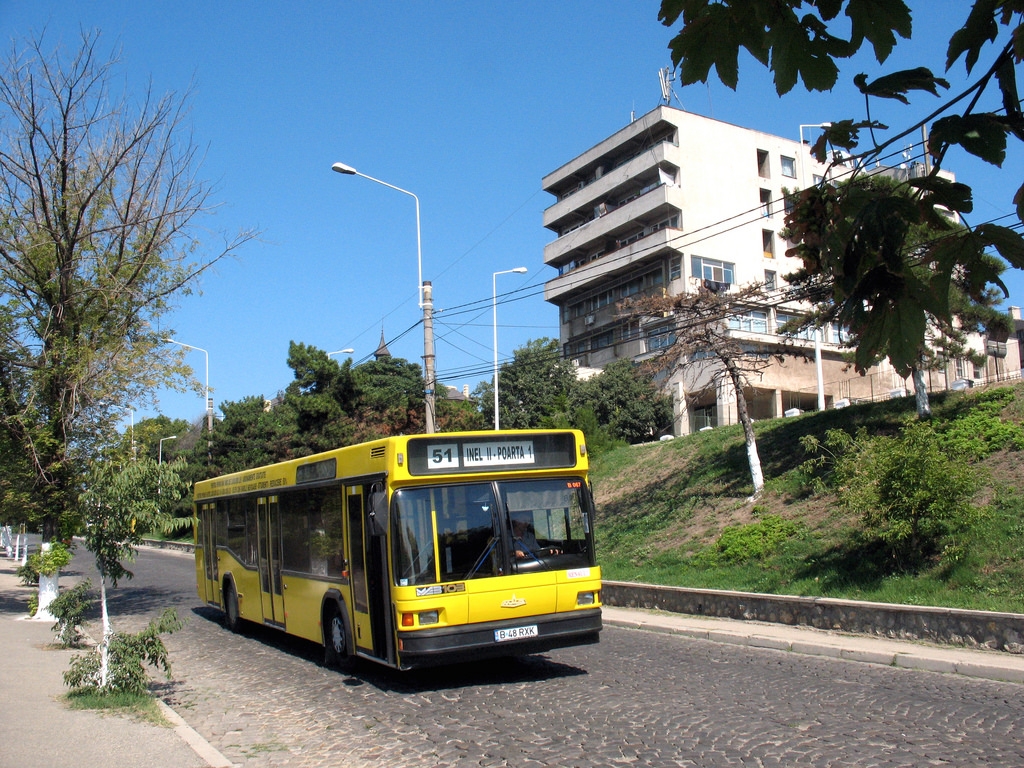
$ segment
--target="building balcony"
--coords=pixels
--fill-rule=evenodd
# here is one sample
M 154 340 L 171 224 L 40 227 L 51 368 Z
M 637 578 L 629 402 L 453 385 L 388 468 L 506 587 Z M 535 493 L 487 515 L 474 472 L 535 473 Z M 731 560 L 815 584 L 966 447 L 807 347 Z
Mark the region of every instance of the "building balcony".
M 545 300 L 557 304 L 562 297 L 578 291 L 585 287 L 619 273 L 627 271 L 635 264 L 664 256 L 665 249 L 673 249 L 673 241 L 680 236 L 681 229 L 666 228 L 653 233 L 622 248 L 605 254 L 587 265 L 567 272 L 545 283 Z
M 684 191 L 679 187 L 662 185 L 599 218 L 594 219 L 569 232 L 546 246 L 544 250 L 544 264 L 554 265 L 565 261 L 567 255 L 576 250 L 584 251 L 597 249 L 618 231 L 624 235 L 635 228 L 636 223 L 646 221 L 653 223 L 660 208 L 667 216 L 670 209 L 682 210 Z
M 571 221 L 574 214 L 580 219 L 592 217 L 596 206 L 606 201 L 619 187 L 645 174 L 654 178 L 658 168 L 665 162 L 679 169 L 681 162 L 681 150 L 677 145 L 665 142 L 648 149 L 619 167 L 613 168 L 591 183 L 583 186 L 575 193 L 560 200 L 545 210 L 543 224 L 546 228 L 557 231 L 565 226 L 567 221 Z

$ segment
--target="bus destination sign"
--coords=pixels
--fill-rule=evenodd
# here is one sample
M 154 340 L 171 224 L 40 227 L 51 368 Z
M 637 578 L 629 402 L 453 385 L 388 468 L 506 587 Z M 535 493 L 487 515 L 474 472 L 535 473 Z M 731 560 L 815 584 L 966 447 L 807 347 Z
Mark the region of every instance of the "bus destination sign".
M 427 446 L 427 458 L 430 469 L 435 470 L 475 469 L 498 468 L 507 466 L 530 465 L 535 463 L 533 442 L 529 440 L 517 440 L 513 441 L 499 441 L 431 444 Z
M 493 437 L 475 436 L 463 438 L 441 434 L 423 438 L 410 439 L 408 445 L 410 475 L 453 473 L 462 471 L 481 472 L 523 469 L 541 469 L 575 466 L 575 443 L 572 433 L 543 433 L 539 431 L 528 435 L 512 434 Z
M 463 445 L 463 461 L 466 468 L 489 466 L 498 466 L 532 464 L 535 462 L 533 442 L 528 440 L 522 440 L 513 442 L 495 442 L 467 443 Z

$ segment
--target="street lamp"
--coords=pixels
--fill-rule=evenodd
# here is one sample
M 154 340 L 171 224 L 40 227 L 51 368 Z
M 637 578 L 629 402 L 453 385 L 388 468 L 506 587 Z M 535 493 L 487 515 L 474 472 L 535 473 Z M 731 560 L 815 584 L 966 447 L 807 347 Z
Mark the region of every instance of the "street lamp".
M 213 407 L 212 397 L 210 397 L 209 376 L 209 354 L 205 349 L 168 338 L 164 338 L 163 341 L 184 347 L 193 350 L 203 352 L 205 357 L 205 384 L 206 404 L 208 433 L 212 435 Z
M 805 150 L 805 146 L 803 136 L 803 132 L 805 128 L 818 128 L 820 129 L 829 128 L 833 125 L 830 121 L 817 124 L 803 124 L 799 125 L 800 144 L 800 180 L 801 189 L 805 188 L 805 166 L 804 155 L 809 153 L 809 149 Z
M 502 274 L 517 273 L 522 274 L 528 271 L 526 267 L 519 267 L 511 269 L 494 272 L 492 275 L 492 300 L 493 322 L 493 342 L 494 364 L 493 376 L 494 378 L 493 390 L 494 398 L 494 428 L 496 432 L 500 427 L 499 418 L 498 375 L 498 356 L 497 315 L 496 288 L 496 277 Z
M 816 328 L 814 335 L 817 387 L 817 399 L 819 411 L 825 411 L 825 400 L 822 365 L 821 348 L 821 338 L 824 329 Z M 799 124 L 800 144 L 799 152 L 800 162 L 800 181 L 801 189 L 806 188 L 805 175 L 805 161 L 804 156 L 809 153 L 809 149 L 805 147 L 803 137 L 803 128 L 828 128 L 833 125 L 830 121 L 817 124 Z
M 416 215 L 417 249 L 419 305 L 423 312 L 424 338 L 425 406 L 425 430 L 428 434 L 434 432 L 435 398 L 433 329 L 432 322 L 432 290 L 431 283 L 422 281 L 421 231 L 419 199 L 414 193 L 360 172 L 350 166 L 340 162 L 332 164 L 332 170 L 341 174 L 359 176 L 410 196 L 414 199 Z
M 344 349 L 326 353 L 329 359 L 332 355 L 341 354 L 352 354 L 355 350 L 352 348 L 346 348 Z
M 165 440 L 177 439 L 178 436 L 173 435 L 159 439 L 158 464 L 162 464 L 162 445 Z

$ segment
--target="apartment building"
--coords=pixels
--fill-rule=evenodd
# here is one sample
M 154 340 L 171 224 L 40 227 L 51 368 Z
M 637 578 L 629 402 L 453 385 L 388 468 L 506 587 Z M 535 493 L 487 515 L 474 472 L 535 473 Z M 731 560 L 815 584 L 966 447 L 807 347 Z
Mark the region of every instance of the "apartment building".
M 779 336 L 778 329 L 807 311 L 807 305 L 788 299 L 784 277 L 799 266 L 798 260 L 784 256 L 789 245 L 782 237 L 787 193 L 819 181 L 828 169 L 812 159 L 808 144 L 728 124 L 662 104 L 543 178 L 543 189 L 555 198 L 544 214 L 543 223 L 556 237 L 544 249 L 544 262 L 558 272 L 545 286 L 545 299 L 559 308 L 562 353 L 582 368 L 599 369 L 620 357 L 640 361 L 673 345 L 673 318 L 623 319 L 615 307 L 624 298 L 656 292 L 674 296 L 703 286 L 722 293 L 753 283 L 764 284 L 768 300 L 756 306 L 738 307 L 729 327 L 756 354 L 764 353 L 765 366 L 750 382 L 744 397 L 755 420 L 909 393 L 913 388 L 885 363 L 861 377 L 842 359 L 839 328 L 803 332 L 797 339 Z M 736 396 L 728 384 L 715 380 L 709 367 L 689 365 L 660 382 L 676 399 L 675 435 L 736 421 Z M 978 349 L 994 352 L 985 370 L 977 370 L 965 360 L 951 361 L 948 370 L 929 373 L 929 387 L 942 390 L 960 379 L 969 383 L 1021 371 L 1018 352 L 978 339 Z M 784 345 L 788 353 L 780 364 L 768 355 Z M 896 175 L 921 172 L 911 167 L 889 170 Z

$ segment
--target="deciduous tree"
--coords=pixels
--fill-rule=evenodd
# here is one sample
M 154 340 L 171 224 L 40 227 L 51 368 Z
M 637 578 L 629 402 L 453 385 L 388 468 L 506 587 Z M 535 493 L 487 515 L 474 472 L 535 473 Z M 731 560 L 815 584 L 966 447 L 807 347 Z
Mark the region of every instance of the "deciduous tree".
M 99 689 L 108 685 L 108 651 L 112 634 L 107 607 L 107 583 L 116 588 L 120 580 L 132 578 L 133 574 L 125 564 L 133 562 L 144 537 L 155 532 L 166 532 L 191 521 L 186 517 L 179 523 L 170 513 L 188 489 L 179 476 L 181 462 L 158 464 L 146 457 L 120 466 L 111 462 L 99 462 L 93 465 L 86 480 L 87 486 L 78 499 L 85 524 L 85 546 L 94 555 L 100 576 L 100 592 L 103 632 L 100 644 Z
M 671 315 L 675 320 L 673 327 L 674 342 L 652 361 L 651 365 L 666 370 L 675 370 L 694 365 L 707 372 L 716 387 L 726 381 L 735 393 L 738 418 L 743 428 L 749 467 L 755 496 L 760 494 L 764 486 L 764 478 L 751 419 L 744 394 L 749 376 L 767 366 L 773 354 L 779 358 L 778 350 L 756 349 L 730 332 L 728 321 L 740 306 L 764 302 L 762 286 L 751 285 L 727 294 L 716 293 L 702 286 L 695 293 L 684 293 L 674 296 L 646 296 L 623 301 L 619 309 L 621 314 L 631 317 Z
M 0 72 L 0 291 L 0 426 L 30 461 L 47 539 L 56 532 L 58 517 L 77 508 L 75 500 L 90 445 L 120 411 L 117 404 L 144 402 L 158 384 L 182 384 L 186 370 L 179 357 L 160 342 L 159 320 L 192 288 L 203 271 L 254 235 L 244 231 L 208 251 L 196 221 L 211 208 L 210 187 L 197 178 L 199 153 L 187 130 L 188 95 L 142 93 L 137 99 L 114 91 L 121 77 L 116 58 L 101 55 L 98 32 L 83 32 L 77 49 L 47 49 L 42 36 L 16 42 Z

